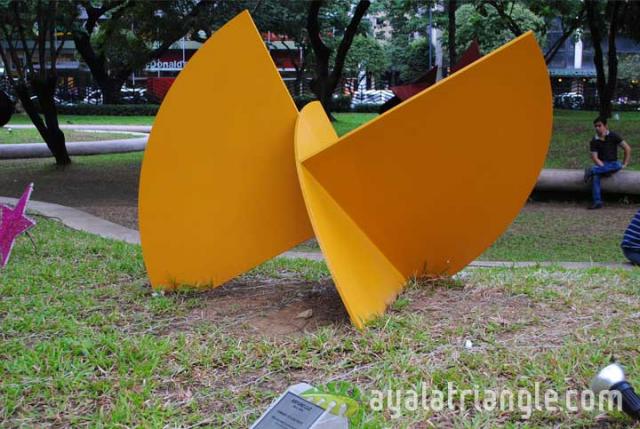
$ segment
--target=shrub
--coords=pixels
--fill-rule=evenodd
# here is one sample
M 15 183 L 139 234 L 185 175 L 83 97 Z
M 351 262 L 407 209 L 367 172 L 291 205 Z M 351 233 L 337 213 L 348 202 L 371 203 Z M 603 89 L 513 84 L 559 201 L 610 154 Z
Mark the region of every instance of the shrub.
M 613 111 L 621 111 L 619 112 L 628 111 L 636 111 L 640 110 L 640 103 L 636 102 L 631 102 L 629 103 L 612 103 L 612 107 Z
M 379 113 L 380 111 L 381 105 L 377 104 L 358 104 L 360 105 L 355 105 L 351 110 L 352 112 L 363 113 Z
M 59 114 L 78 115 L 94 115 L 117 116 L 155 116 L 157 113 L 160 106 L 155 104 L 130 104 L 126 105 L 90 104 L 77 104 L 73 105 L 61 105 L 57 106 Z
M 333 111 L 338 112 L 351 112 L 351 102 L 352 96 L 340 95 L 333 98 Z
M 332 111 L 337 112 L 347 112 L 351 111 L 350 104 L 351 106 L 351 97 L 344 95 L 338 95 L 333 98 L 332 103 L 333 101 Z M 300 111 L 307 103 L 314 101 L 318 101 L 316 97 L 312 95 L 303 95 L 299 96 L 293 96 L 294 100 L 297 107 Z
M 300 110 L 307 104 L 313 101 L 316 101 L 317 99 L 315 96 L 311 95 L 300 95 L 298 96 L 294 96 L 293 98 L 297 108 Z

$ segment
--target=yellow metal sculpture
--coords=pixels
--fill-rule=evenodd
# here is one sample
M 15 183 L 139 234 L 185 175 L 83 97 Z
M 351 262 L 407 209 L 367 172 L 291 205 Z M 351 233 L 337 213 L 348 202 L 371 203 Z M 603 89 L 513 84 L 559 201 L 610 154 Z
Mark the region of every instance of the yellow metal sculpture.
M 182 285 L 215 287 L 313 236 L 297 181 L 293 146 L 294 128 L 298 112 L 263 42 L 248 13 L 244 12 L 219 30 L 190 60 L 169 91 L 157 115 L 143 160 L 139 197 L 139 223 L 145 263 L 153 287 L 172 288 Z
M 454 274 L 483 252 L 508 226 L 525 203 L 544 161 L 552 128 L 552 107 L 549 80 L 544 60 L 532 33 L 527 33 L 339 139 L 319 103 L 310 103 L 298 114 L 247 12 L 227 24 L 192 58 L 168 94 L 154 126 L 143 165 L 140 194 L 140 225 L 145 261 L 153 287 L 171 288 L 181 284 L 217 286 L 315 234 L 341 297 L 354 324 L 359 327 L 386 309 L 410 277 L 428 274 Z M 202 100 L 202 94 L 216 95 L 213 102 Z

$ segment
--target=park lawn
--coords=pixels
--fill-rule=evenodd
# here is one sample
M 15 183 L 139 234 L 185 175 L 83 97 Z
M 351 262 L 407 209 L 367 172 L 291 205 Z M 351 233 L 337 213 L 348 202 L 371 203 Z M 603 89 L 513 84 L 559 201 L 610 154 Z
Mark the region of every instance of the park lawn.
M 592 123 L 593 119 L 597 116 L 597 112 L 585 111 L 555 110 L 553 135 L 544 168 L 573 168 L 582 169 L 590 164 L 589 153 L 589 142 L 594 133 Z M 614 117 L 609 121 L 610 129 L 621 134 L 633 149 L 632 161 L 629 168 L 635 170 L 640 170 L 640 163 L 637 159 L 640 148 L 640 112 L 620 112 L 618 121 Z M 152 125 L 154 117 L 150 116 L 135 116 L 131 117 L 109 116 L 88 116 L 60 115 L 60 124 L 103 124 L 126 125 Z M 333 123 L 336 131 L 340 136 L 376 117 L 376 113 L 335 113 L 337 121 Z M 10 124 L 30 124 L 29 119 L 24 115 L 14 115 Z
M 589 143 L 594 134 L 593 121 L 598 114 L 592 111 L 554 110 L 554 125 L 552 137 L 544 168 L 563 168 L 582 169 L 591 164 L 589 153 Z M 640 162 L 638 158 L 640 151 L 640 112 L 619 112 L 619 119 L 612 118 L 609 122 L 610 129 L 620 134 L 632 146 L 632 159 L 629 169 L 634 170 L 640 170 Z M 341 136 L 374 118 L 378 114 L 368 113 L 338 113 L 334 125 L 337 133 Z M 619 158 L 622 159 L 622 151 Z
M 448 381 L 457 389 L 526 389 L 533 394 L 535 385 L 560 392 L 585 389 L 594 373 L 614 356 L 625 365 L 631 383 L 640 384 L 640 370 L 638 308 L 640 304 L 640 272 L 608 269 L 570 270 L 545 268 L 468 270 L 453 279 L 426 279 L 411 283 L 389 311 L 360 333 L 349 324 L 323 263 L 298 260 L 274 260 L 263 265 L 224 288 L 209 292 L 184 291 L 167 294 L 152 293 L 146 278 L 139 246 L 116 242 L 67 229 L 55 221 L 37 218 L 38 224 L 31 232 L 36 248 L 27 237 L 20 237 L 8 266 L 0 276 L 0 421 L 7 427 L 174 427 L 247 428 L 288 385 L 305 380 L 323 389 L 336 389 L 361 400 L 360 412 L 352 419 L 352 428 L 477 427 L 595 427 L 599 411 L 534 411 L 529 420 L 520 418 L 526 411 L 450 411 L 400 410 L 400 417 L 394 420 L 395 410 L 375 411 L 368 405 L 374 390 L 427 388 L 446 390 Z M 323 313 L 322 301 L 313 300 L 319 295 L 335 297 L 332 315 L 319 326 L 279 335 L 259 320 L 296 305 L 312 305 L 314 317 Z M 621 413 L 609 413 L 607 427 L 626 428 L 631 422 Z M 289 290 L 275 302 L 263 299 L 279 287 Z M 452 395 L 457 404 L 460 394 Z
M 544 168 L 563 168 L 582 169 L 591 164 L 589 153 L 589 143 L 594 134 L 593 121 L 598 114 L 592 111 L 555 110 L 553 134 Z M 609 122 L 610 129 L 620 134 L 632 147 L 632 159 L 629 169 L 634 170 L 640 170 L 640 162 L 638 158 L 640 151 L 640 112 L 619 112 L 617 120 L 614 116 Z M 375 118 L 377 114 L 353 113 L 336 114 L 337 121 L 333 124 L 339 136 Z M 619 158 L 622 159 L 622 151 Z
M 637 208 L 621 205 L 613 206 L 609 205 L 597 213 L 586 209 L 586 205 L 570 203 L 552 203 L 533 203 L 524 208 L 504 234 L 478 258 L 482 260 L 523 261 L 571 261 L 604 262 L 627 262 L 620 248 L 623 233 Z
M 587 203 L 582 204 L 576 203 L 539 202 L 527 204 L 508 228 L 478 259 L 489 261 L 506 261 L 513 262 L 522 261 L 545 262 L 553 261 L 574 262 L 627 262 L 620 248 L 623 232 L 636 211 L 634 207 L 621 204 L 611 204 L 597 212 L 586 209 Z M 321 252 L 316 240 L 310 240 L 296 247 L 295 251 L 306 252 Z
M 128 133 L 108 132 L 97 132 L 73 130 L 65 130 L 64 133 L 67 142 L 74 142 L 95 141 L 121 139 L 135 138 L 140 136 Z M 0 144 L 35 143 L 42 143 L 42 139 L 38 131 L 34 129 L 13 129 L 5 127 L 0 128 Z
M 341 136 L 365 123 L 378 116 L 378 114 L 372 113 L 335 113 L 336 120 L 333 124 L 337 134 Z
M 479 258 L 485 260 L 526 261 L 573 261 L 624 262 L 619 246 L 622 234 L 633 214 L 632 206 L 614 205 L 617 209 L 611 211 L 607 209 L 596 212 L 584 210 L 583 205 L 567 203 L 567 210 L 559 208 L 559 204 L 538 205 L 539 210 L 524 209 L 506 232 Z M 62 192 L 59 184 L 62 179 L 73 189 L 81 189 L 89 178 L 93 176 L 96 190 L 106 185 L 109 189 L 122 187 L 137 189 L 138 173 L 143 154 L 137 153 L 74 157 L 74 164 L 66 171 L 59 171 L 51 166 L 50 160 L 31 160 L 4 162 L 0 171 L 0 195 L 20 195 L 23 184 L 34 180 L 38 194 L 50 196 Z M 338 119 L 335 126 L 338 133 L 342 134 L 375 116 L 375 114 L 344 113 L 336 115 Z M 569 118 L 589 123 L 591 112 L 558 111 L 556 126 Z M 311 242 L 296 249 L 304 251 L 318 251 L 317 243 Z M 629 123 L 635 122 L 640 125 L 640 115 L 629 115 Z
M 635 212 L 634 206 L 617 203 L 608 204 L 603 210 L 594 211 L 586 210 L 587 203 L 536 202 L 530 203 L 521 211 L 512 224 L 500 238 L 479 257 L 483 260 L 523 261 L 566 261 L 625 262 L 619 246 L 623 232 Z M 0 182 L 0 196 L 19 196 L 27 182 L 35 182 L 36 188 L 33 198 L 84 208 L 91 205 L 92 195 L 86 195 L 89 189 L 99 196 L 100 202 L 95 206 L 122 205 L 135 205 L 142 153 L 135 153 L 75 157 L 72 165 L 64 170 L 58 169 L 47 159 L 0 161 L 0 177 L 11 178 Z M 297 247 L 297 251 L 320 251 L 316 242 L 312 241 Z M 129 226 L 135 228 L 137 224 L 134 219 Z M 64 200 L 73 194 L 74 201 Z M 122 222 L 118 218 L 108 219 L 115 222 Z M 66 186 L 59 187 L 63 180 Z
M 554 113 L 554 129 L 551 143 L 545 166 L 547 168 L 572 168 L 581 169 L 591 164 L 589 157 L 589 142 L 594 135 L 593 122 L 598 112 L 592 112 L 557 110 Z M 640 170 L 640 112 L 618 112 L 619 119 L 611 118 L 608 124 L 611 130 L 621 135 L 630 145 L 632 149 L 632 156 L 629 169 Z M 619 155 L 622 161 L 622 151 Z

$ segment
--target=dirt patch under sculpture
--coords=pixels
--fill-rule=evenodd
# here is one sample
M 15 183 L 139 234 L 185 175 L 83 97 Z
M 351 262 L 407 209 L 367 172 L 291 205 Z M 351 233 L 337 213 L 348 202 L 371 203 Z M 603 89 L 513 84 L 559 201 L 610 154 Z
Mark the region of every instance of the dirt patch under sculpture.
M 332 282 L 266 281 L 250 282 L 232 281 L 222 287 L 201 293 L 200 297 L 202 304 L 187 316 L 187 327 L 205 323 L 214 323 L 243 335 L 290 336 L 316 330 L 324 326 L 349 326 L 349 317 Z
M 353 329 L 346 311 L 332 281 L 328 278 L 317 282 L 307 282 L 296 280 L 286 280 L 232 281 L 219 288 L 198 293 L 198 306 L 187 315 L 183 329 L 188 331 L 204 324 L 223 326 L 228 333 L 243 337 L 265 336 L 272 338 L 281 338 L 295 336 L 329 327 L 344 330 Z M 500 342 L 523 346 L 530 341 L 530 335 L 545 333 L 547 345 L 559 345 L 579 323 L 574 316 L 547 303 L 537 302 L 524 295 L 509 293 L 502 289 L 464 284 L 462 280 L 440 279 L 426 279 L 404 290 L 402 299 L 387 310 L 389 314 L 403 314 L 412 313 L 425 318 L 426 328 L 432 337 L 451 336 L 457 327 L 472 326 L 480 322 L 496 326 L 500 332 Z M 464 338 L 449 338 L 453 342 L 463 342 Z

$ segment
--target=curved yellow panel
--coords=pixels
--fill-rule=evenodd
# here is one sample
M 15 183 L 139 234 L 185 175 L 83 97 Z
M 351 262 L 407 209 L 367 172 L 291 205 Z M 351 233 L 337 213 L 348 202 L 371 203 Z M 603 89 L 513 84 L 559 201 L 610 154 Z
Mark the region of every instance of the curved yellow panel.
M 527 33 L 338 140 L 331 137 L 317 105 L 303 108 L 295 130 L 299 178 L 313 225 L 337 286 L 354 323 L 358 325 L 384 310 L 385 305 L 395 297 L 404 280 L 414 275 L 455 273 L 477 257 L 502 234 L 521 209 L 534 185 L 545 158 L 552 130 L 552 100 L 546 65 L 532 33 Z
M 404 277 L 389 261 L 381 251 L 371 242 L 367 236 L 322 187 L 300 162 L 298 165 L 298 172 L 302 190 L 313 227 L 338 291 L 352 321 L 360 329 L 366 320 L 384 311 L 387 305 L 391 303 L 404 284 Z M 304 107 L 297 122 L 295 144 L 297 159 L 303 159 L 306 154 L 320 150 L 338 138 L 320 103 L 314 102 Z M 349 181 L 349 173 L 345 171 L 342 176 L 345 181 Z
M 190 60 L 173 85 L 161 107 L 153 127 L 144 158 L 140 184 L 139 207 L 140 230 L 145 263 L 153 287 L 171 288 L 181 284 L 197 286 L 217 286 L 310 237 L 312 233 L 297 180 L 293 146 L 293 137 L 297 110 L 249 14 L 245 11 L 216 32 Z

